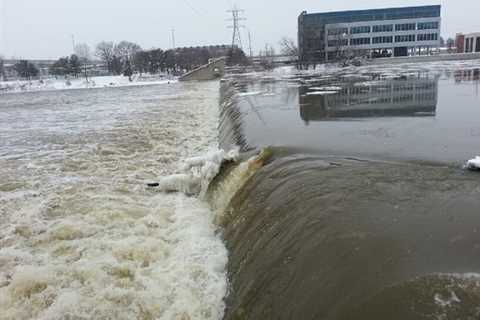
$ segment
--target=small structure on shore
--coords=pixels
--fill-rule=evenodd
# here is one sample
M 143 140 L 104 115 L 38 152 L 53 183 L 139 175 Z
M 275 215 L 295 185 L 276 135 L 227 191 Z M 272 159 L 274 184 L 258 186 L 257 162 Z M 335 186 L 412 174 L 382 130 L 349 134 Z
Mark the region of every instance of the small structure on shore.
M 213 80 L 221 77 L 225 74 L 226 57 L 219 57 L 221 58 L 210 59 L 208 64 L 199 67 L 187 73 L 178 79 L 181 81 L 204 81 Z

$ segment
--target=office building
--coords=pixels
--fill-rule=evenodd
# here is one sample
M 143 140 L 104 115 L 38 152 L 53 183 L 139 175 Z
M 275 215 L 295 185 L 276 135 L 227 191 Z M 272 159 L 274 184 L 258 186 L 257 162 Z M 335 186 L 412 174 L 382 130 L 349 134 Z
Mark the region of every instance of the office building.
M 302 12 L 298 19 L 298 40 L 301 62 L 320 62 L 334 60 L 346 56 L 391 57 L 433 54 L 438 52 L 440 47 L 441 5 L 427 6 L 380 9 L 317 13 Z

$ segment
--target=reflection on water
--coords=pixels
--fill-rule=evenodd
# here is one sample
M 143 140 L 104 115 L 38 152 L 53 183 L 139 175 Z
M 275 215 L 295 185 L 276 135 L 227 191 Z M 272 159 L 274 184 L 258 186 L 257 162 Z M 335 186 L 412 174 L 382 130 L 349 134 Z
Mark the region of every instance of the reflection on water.
M 477 81 L 477 83 L 480 79 L 480 69 L 474 69 L 472 70 L 458 70 L 454 72 L 454 77 L 456 82 L 458 83 L 462 82 Z
M 291 147 L 301 150 L 340 155 L 388 158 L 462 163 L 480 150 L 480 121 L 478 67 L 465 69 L 457 65 L 450 66 L 449 70 L 442 70 L 440 65 L 414 66 L 386 69 L 381 72 L 371 67 L 363 69 L 332 71 L 327 70 L 317 74 L 288 75 L 280 77 L 249 75 L 235 78 L 233 82 L 225 81 L 222 92 L 230 92 L 227 98 L 224 93 L 223 110 L 228 116 L 221 120 L 233 130 L 221 130 L 221 143 L 224 148 L 237 143 L 245 150 L 267 146 L 278 146 Z M 223 132 L 229 132 L 229 136 L 222 137 Z
M 372 83 L 349 83 L 336 93 L 314 95 L 309 87 L 301 87 L 299 96 L 300 116 L 306 122 L 323 120 L 335 118 L 380 117 L 407 116 L 411 117 L 418 116 L 435 116 L 438 92 L 438 78 L 421 77 L 405 79 L 376 81 Z

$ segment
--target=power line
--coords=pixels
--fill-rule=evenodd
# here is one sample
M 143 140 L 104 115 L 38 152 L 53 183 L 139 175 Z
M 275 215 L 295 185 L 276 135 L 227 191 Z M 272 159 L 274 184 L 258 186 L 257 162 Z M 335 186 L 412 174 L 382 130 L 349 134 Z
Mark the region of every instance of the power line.
M 204 14 L 190 4 L 187 0 L 183 0 L 184 3 L 194 12 L 198 15 L 201 16 L 205 15 Z

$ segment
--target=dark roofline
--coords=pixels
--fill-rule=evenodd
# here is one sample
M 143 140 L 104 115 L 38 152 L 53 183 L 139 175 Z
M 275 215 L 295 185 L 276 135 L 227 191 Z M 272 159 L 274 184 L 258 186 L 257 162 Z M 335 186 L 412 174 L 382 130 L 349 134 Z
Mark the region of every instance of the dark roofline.
M 335 11 L 325 12 L 311 13 L 307 13 L 307 11 L 303 11 L 300 16 L 310 16 L 314 15 L 329 16 L 333 16 L 343 14 L 355 14 L 378 13 L 383 13 L 389 11 L 396 10 L 400 10 L 423 9 L 441 9 L 441 5 L 428 5 L 424 6 L 419 6 L 397 7 L 387 8 L 369 9 L 355 10 Z

